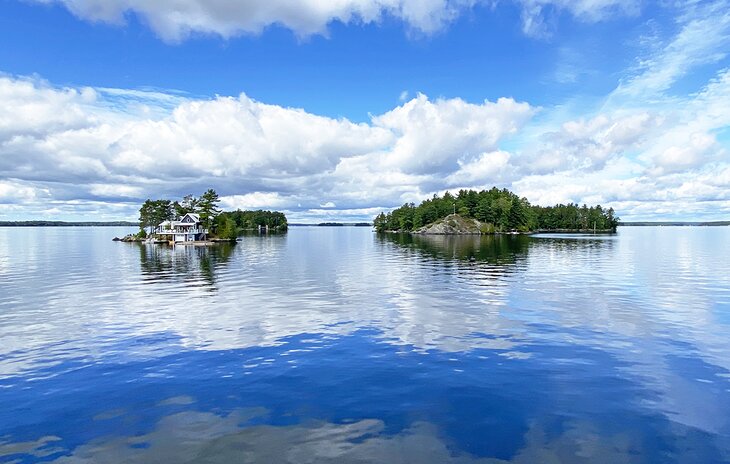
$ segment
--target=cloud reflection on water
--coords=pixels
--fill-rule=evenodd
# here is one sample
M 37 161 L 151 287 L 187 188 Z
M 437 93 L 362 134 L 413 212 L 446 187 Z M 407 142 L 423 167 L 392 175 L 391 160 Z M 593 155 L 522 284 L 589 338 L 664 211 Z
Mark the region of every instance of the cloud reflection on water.
M 385 434 L 383 421 L 375 419 L 366 419 L 344 423 L 320 421 L 284 426 L 257 425 L 246 427 L 240 425 L 265 414 L 265 410 L 237 410 L 224 416 L 209 412 L 187 411 L 162 417 L 152 432 L 143 435 L 106 437 L 92 441 L 73 450 L 65 450 L 53 445 L 55 437 L 47 437 L 35 443 L 16 447 L 42 459 L 55 453 L 64 455 L 46 462 L 58 464 L 101 464 L 166 462 L 223 464 L 232 463 L 338 463 L 509 464 L 557 463 L 570 464 L 586 463 L 599 464 L 645 463 L 645 445 L 640 437 L 620 431 L 610 435 L 600 433 L 593 423 L 576 420 L 565 425 L 565 431 L 557 436 L 549 433 L 538 423 L 533 423 L 523 437 L 525 445 L 510 459 L 480 457 L 454 449 L 442 437 L 437 426 L 427 422 L 414 422 L 398 434 Z M 701 462 L 707 456 L 698 450 L 698 437 L 690 433 L 677 443 L 676 462 Z
M 634 432 L 646 438 L 658 430 L 675 441 L 674 462 L 718 462 L 729 459 L 730 422 L 723 412 L 730 408 L 730 341 L 726 338 L 728 322 L 717 317 L 727 305 L 729 251 L 703 229 L 690 236 L 665 235 L 649 230 L 629 230 L 611 238 L 530 237 L 376 237 L 364 229 L 295 229 L 285 236 L 248 237 L 232 248 L 191 248 L 143 247 L 100 240 L 91 248 L 71 242 L 67 248 L 46 247 L 49 240 L 37 236 L 34 248 L 0 248 L 15 271 L 11 280 L 0 281 L 3 341 L 0 351 L 0 376 L 9 391 L 29 382 L 65 382 L 71 373 L 101 364 L 130 370 L 138 363 L 149 363 L 148 370 L 129 373 L 141 383 L 187 375 L 207 375 L 215 383 L 244 376 L 282 376 L 322 360 L 323 352 L 336 361 L 328 367 L 342 371 L 354 355 L 348 349 L 326 351 L 340 339 L 370 329 L 376 343 L 365 348 L 372 357 L 361 359 L 369 368 L 383 355 L 382 371 L 389 374 L 376 382 L 365 374 L 353 382 L 374 387 L 394 377 L 398 358 L 418 354 L 424 362 L 440 355 L 434 385 L 446 382 L 442 376 L 468 375 L 467 385 L 485 385 L 482 394 L 506 390 L 520 396 L 535 391 L 525 384 L 537 382 L 562 403 L 555 405 L 560 433 L 538 414 L 521 411 L 507 413 L 528 430 L 512 433 L 526 443 L 513 446 L 514 462 L 597 462 L 597 456 L 611 456 L 614 462 L 642 462 L 642 443 L 605 427 L 607 419 L 567 405 L 592 395 L 608 409 L 636 415 L 650 429 Z M 211 449 L 219 437 L 231 435 L 231 446 L 265 446 L 265 440 L 250 430 L 302 441 L 301 460 L 321 452 L 303 436 L 343 435 L 338 462 L 363 462 L 373 450 L 404 449 L 413 435 L 444 462 L 469 462 L 481 455 L 454 445 L 442 420 L 411 419 L 398 433 L 377 431 L 391 422 L 376 415 L 362 414 L 354 427 L 322 417 L 310 419 L 319 422 L 272 426 L 252 425 L 240 440 L 238 424 L 200 448 Z M 152 456 L 153 444 L 125 449 L 125 437 L 111 435 L 73 448 L 76 458 L 130 456 L 132 460 Z M 235 414 L 189 403 L 178 414 L 202 414 L 216 424 Z M 227 353 L 269 347 L 277 350 L 230 365 L 222 363 Z M 3 446 L 59 447 L 57 441 L 33 445 L 45 432 Z M 159 417 L 154 427 L 174 436 L 174 428 L 187 426 Z M 313 341 L 305 347 L 288 347 L 287 339 L 305 334 Z M 704 461 L 691 460 L 697 450 L 717 453 Z M 468 416 L 460 427 L 466 430 L 485 417 Z M 171 357 L 184 364 L 181 372 L 166 364 Z M 385 393 L 387 398 L 401 401 L 398 390 Z M 411 388 L 414 379 L 404 377 L 399 385 Z M 200 393 L 178 391 L 182 395 L 200 400 Z M 457 398 L 466 392 L 443 390 Z M 314 379 L 323 374 L 309 372 L 304 378 Z M 395 454 L 392 463 L 409 457 Z M 606 396 L 619 391 L 621 399 Z M 618 389 L 616 381 L 630 383 Z M 437 454 L 442 447 L 452 454 Z

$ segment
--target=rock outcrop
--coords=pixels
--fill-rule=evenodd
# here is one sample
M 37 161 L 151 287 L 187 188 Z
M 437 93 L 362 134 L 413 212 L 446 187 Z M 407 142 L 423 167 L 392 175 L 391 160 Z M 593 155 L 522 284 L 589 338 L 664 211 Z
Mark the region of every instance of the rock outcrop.
M 412 233 L 416 234 L 447 235 L 478 235 L 484 232 L 483 224 L 475 219 L 471 218 L 465 218 L 457 214 L 451 214 L 428 225 L 421 227 Z
M 129 234 L 121 238 L 117 237 L 112 238 L 113 241 L 130 242 L 141 242 L 145 240 L 145 239 L 139 237 L 133 234 Z

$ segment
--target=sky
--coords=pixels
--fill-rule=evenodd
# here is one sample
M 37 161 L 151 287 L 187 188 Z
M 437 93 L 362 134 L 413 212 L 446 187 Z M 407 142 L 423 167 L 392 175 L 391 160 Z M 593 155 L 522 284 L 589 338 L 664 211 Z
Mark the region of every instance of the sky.
M 285 212 L 290 222 L 369 221 L 379 212 L 459 189 L 507 188 L 539 205 L 573 202 L 613 207 L 622 220 L 730 220 L 730 0 L 299 0 L 0 0 L 0 220 L 136 220 L 140 204 L 147 198 L 177 198 L 215 188 L 225 209 L 273 209 Z

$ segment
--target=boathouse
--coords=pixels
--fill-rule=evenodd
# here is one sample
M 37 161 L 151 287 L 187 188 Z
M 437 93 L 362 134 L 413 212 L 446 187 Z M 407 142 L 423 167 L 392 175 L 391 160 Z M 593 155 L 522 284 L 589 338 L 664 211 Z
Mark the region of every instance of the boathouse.
M 165 221 L 159 224 L 154 233 L 164 239 L 174 242 L 189 242 L 193 241 L 204 240 L 209 230 L 203 228 L 198 214 L 188 213 L 177 221 Z

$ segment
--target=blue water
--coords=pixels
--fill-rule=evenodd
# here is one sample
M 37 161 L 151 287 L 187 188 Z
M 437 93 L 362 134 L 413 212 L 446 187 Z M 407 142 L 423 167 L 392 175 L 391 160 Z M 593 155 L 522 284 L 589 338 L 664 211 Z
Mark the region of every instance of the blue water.
M 200 248 L 118 243 L 110 240 L 129 231 L 123 228 L 0 228 L 0 462 L 110 463 L 730 463 L 730 228 L 622 228 L 615 236 L 379 237 L 366 228 L 293 228 L 284 236 L 246 236 L 237 245 Z

